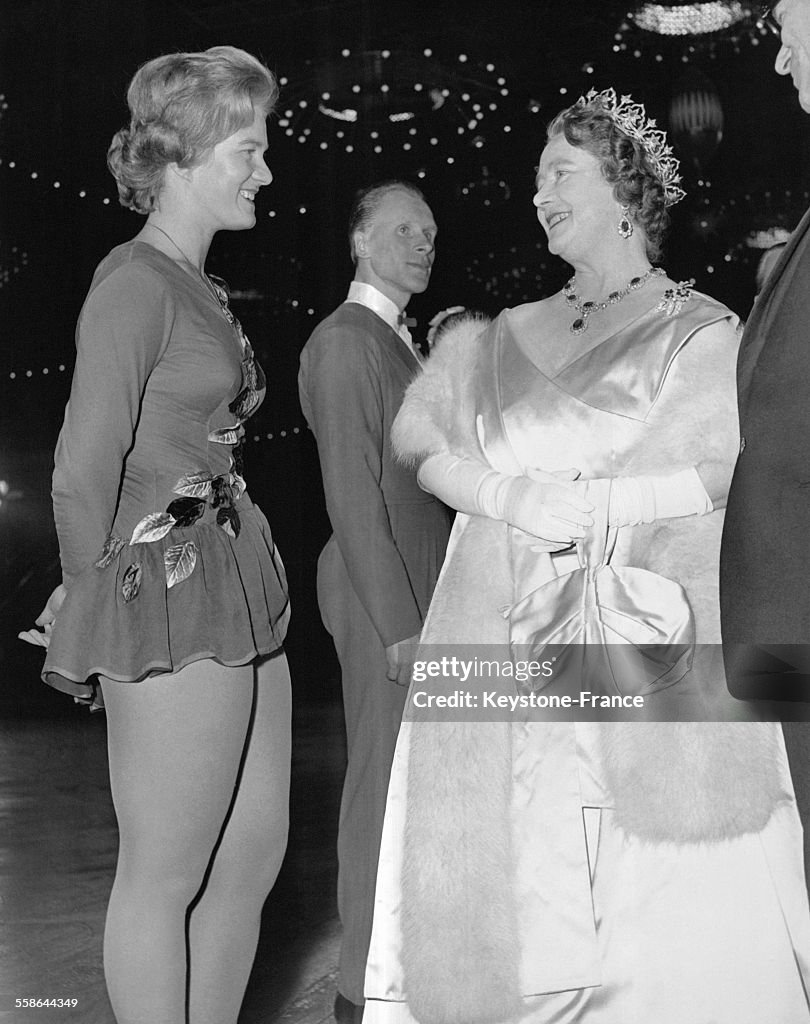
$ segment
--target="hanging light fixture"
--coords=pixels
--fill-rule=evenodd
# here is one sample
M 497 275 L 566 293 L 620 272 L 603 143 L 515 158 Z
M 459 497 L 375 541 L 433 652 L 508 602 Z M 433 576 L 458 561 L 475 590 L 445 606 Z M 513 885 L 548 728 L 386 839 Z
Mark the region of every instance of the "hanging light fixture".
M 638 59 L 652 47 L 659 62 L 663 60 L 665 52 L 677 56 L 685 63 L 690 63 L 694 56 L 713 59 L 728 48 L 739 54 L 742 43 L 758 46 L 769 33 L 761 18 L 761 6 L 758 0 L 703 0 L 699 2 L 676 2 L 664 3 L 657 0 L 638 0 L 628 10 L 614 36 L 613 52 L 626 52 Z
M 683 158 L 699 173 L 703 172 L 716 151 L 722 139 L 724 119 L 720 97 L 714 84 L 705 74 L 694 67 L 690 67 L 675 86 L 669 109 L 669 122 L 672 139 Z
M 284 91 L 286 106 L 277 122 L 286 135 L 311 149 L 380 156 L 393 151 L 423 167 L 428 153 L 436 153 L 435 159 L 452 164 L 461 152 L 481 150 L 488 141 L 512 130 L 505 113 L 510 91 L 505 78 L 490 64 L 482 66 L 462 53 L 439 60 L 430 48 L 419 50 L 403 47 L 355 52 L 348 49 L 315 63 L 307 63 L 308 71 L 296 77 L 296 83 Z
M 668 5 L 651 2 L 644 2 L 638 5 L 634 11 L 630 12 L 630 16 L 637 26 L 643 30 L 667 36 L 684 36 L 703 35 L 725 30 L 749 17 L 750 4 L 745 4 L 739 0 L 707 0 L 707 2 Z

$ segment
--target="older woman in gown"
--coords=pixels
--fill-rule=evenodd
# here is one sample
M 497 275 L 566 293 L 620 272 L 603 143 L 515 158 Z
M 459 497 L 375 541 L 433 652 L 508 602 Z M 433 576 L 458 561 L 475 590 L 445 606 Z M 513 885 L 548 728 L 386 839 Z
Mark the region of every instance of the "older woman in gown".
M 672 152 L 641 106 L 611 91 L 585 96 L 551 122 L 533 200 L 551 249 L 575 271 L 562 293 L 504 312 L 482 332 L 480 321 L 447 332 L 406 398 L 394 431 L 401 455 L 418 463 L 420 483 L 461 511 L 421 639 L 425 659 L 436 645 L 474 645 L 509 656 L 560 651 L 577 688 L 645 697 L 644 721 L 478 720 L 462 716 L 415 720 L 414 700 L 401 733 L 390 787 L 366 988 L 365 1024 L 495 1024 L 515 1020 L 544 1024 L 795 1024 L 810 1020 L 810 927 L 801 860 L 801 831 L 778 724 L 729 720 L 728 701 L 718 652 L 717 564 L 725 498 L 738 443 L 734 389 L 738 322 L 731 310 L 653 267 L 668 219 L 666 207 L 682 197 Z

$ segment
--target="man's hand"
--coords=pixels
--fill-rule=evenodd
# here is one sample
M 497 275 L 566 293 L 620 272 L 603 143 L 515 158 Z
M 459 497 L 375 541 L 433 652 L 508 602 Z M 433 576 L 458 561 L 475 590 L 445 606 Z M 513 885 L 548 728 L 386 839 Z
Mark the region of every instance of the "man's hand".
M 388 665 L 387 678 L 401 686 L 409 686 L 419 643 L 420 633 L 411 637 L 393 644 L 385 649 Z

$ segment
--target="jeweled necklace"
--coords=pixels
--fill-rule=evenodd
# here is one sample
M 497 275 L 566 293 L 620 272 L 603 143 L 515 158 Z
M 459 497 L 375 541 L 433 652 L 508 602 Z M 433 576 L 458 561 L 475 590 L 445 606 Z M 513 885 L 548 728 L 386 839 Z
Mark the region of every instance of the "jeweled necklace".
M 156 224 L 150 221 L 148 226 L 160 232 L 170 242 L 183 258 L 185 262 L 194 268 L 207 290 L 216 300 L 218 305 L 222 310 L 222 302 L 214 286 L 205 272 L 199 269 L 170 235 L 166 231 Z
M 633 277 L 623 289 L 612 291 L 605 300 L 593 300 L 583 301 L 574 289 L 576 274 L 563 286 L 563 292 L 568 307 L 574 307 L 579 315 L 570 326 L 571 334 L 580 335 L 587 331 L 589 318 L 593 313 L 605 310 L 610 305 L 614 305 L 622 301 L 628 294 L 641 288 L 652 278 L 664 275 L 665 271 L 661 268 L 650 267 L 644 274 Z

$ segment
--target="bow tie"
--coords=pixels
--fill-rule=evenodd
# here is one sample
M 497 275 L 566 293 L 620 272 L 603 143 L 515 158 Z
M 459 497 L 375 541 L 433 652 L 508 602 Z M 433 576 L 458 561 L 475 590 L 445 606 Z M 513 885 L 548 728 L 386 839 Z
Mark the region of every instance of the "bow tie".
M 398 313 L 397 322 L 398 326 L 415 327 L 417 324 L 417 320 L 414 318 L 406 316 L 404 312 Z

